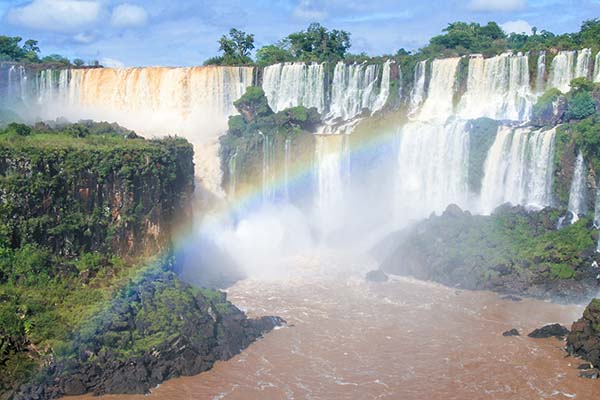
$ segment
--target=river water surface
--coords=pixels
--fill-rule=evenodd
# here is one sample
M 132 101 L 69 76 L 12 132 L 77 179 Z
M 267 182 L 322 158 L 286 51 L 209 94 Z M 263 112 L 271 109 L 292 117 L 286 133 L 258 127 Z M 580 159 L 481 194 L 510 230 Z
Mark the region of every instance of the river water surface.
M 536 300 L 510 301 L 490 292 L 465 291 L 406 278 L 393 277 L 388 283 L 379 284 L 364 282 L 363 275 L 372 265 L 365 261 L 340 262 L 338 257 L 317 257 L 296 260 L 275 276 L 249 279 L 239 282 L 228 290 L 230 300 L 252 316 L 279 315 L 288 321 L 288 326 L 275 330 L 229 361 L 217 363 L 213 369 L 200 375 L 170 380 L 152 391 L 150 396 L 105 396 L 110 400 L 255 399 L 503 399 L 600 399 L 600 382 L 577 378 L 579 360 L 565 357 L 564 342 L 556 339 L 530 339 L 525 334 L 544 324 L 558 322 L 568 326 L 581 315 L 584 306 L 565 306 Z M 502 332 L 515 327 L 522 333 L 521 337 L 503 337 Z

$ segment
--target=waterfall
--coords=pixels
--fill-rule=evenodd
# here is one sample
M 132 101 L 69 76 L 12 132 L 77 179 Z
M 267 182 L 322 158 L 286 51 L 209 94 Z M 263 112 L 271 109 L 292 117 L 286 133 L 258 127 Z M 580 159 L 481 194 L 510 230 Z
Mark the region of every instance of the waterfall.
M 549 87 L 559 88 L 564 94 L 570 90 L 570 82 L 575 78 L 588 76 L 591 62 L 591 49 L 583 49 L 578 51 L 561 51 L 556 55 L 552 61 L 549 83 Z
M 485 59 L 481 56 L 470 57 L 467 82 L 467 90 L 462 98 L 459 107 L 459 115 L 463 118 L 468 118 L 488 117 L 493 119 L 522 121 L 528 119 L 533 105 L 534 97 L 530 90 L 529 77 L 528 57 L 520 54 L 516 55 L 505 53 L 498 56 Z
M 416 64 L 414 75 L 414 83 L 410 98 L 410 114 L 414 114 L 422 103 L 425 96 L 425 87 L 426 73 L 427 59 Z
M 44 70 L 37 73 L 33 89 L 36 106 L 31 108 L 43 119 L 53 119 L 57 117 L 65 117 L 72 120 L 87 119 L 114 121 L 143 135 L 162 135 L 177 134 L 189 140 L 195 147 L 196 175 L 202 180 L 204 188 L 222 197 L 221 180 L 221 168 L 218 156 L 218 136 L 226 130 L 228 116 L 237 113 L 233 104 L 253 82 L 253 67 L 199 67 L 179 68 L 151 67 L 146 68 L 104 68 L 61 70 Z
M 545 51 L 541 51 L 538 56 L 536 72 L 536 92 L 541 95 L 545 89 L 546 67 L 546 55 Z
M 467 200 L 467 167 L 469 138 L 464 121 L 450 120 L 444 124 L 417 121 L 409 124 L 401 130 L 398 157 L 396 192 L 396 198 L 397 212 L 399 216 L 409 215 L 413 218 L 420 217 L 425 217 L 432 211 L 443 211 L 448 204 L 453 203 L 465 205 Z
M 0 104 L 11 109 L 15 105 L 20 103 L 27 104 L 28 90 L 28 79 L 26 71 L 24 67 L 19 65 L 0 63 Z
M 414 119 L 402 127 L 399 133 L 399 142 L 395 200 L 397 217 L 402 218 L 409 215 L 413 218 L 427 216 L 432 210 L 441 211 L 450 203 L 465 204 L 467 199 L 467 160 L 469 140 L 465 121 L 451 119 L 457 69 L 460 57 L 431 61 L 431 77 L 426 97 Z M 421 79 L 422 74 L 417 67 L 414 78 Z
M 577 57 L 575 67 L 575 71 L 574 78 L 581 77 L 588 77 L 589 75 L 591 63 L 591 49 L 582 49 L 577 52 Z
M 316 169 L 317 188 L 318 192 L 316 205 L 322 230 L 326 232 L 330 231 L 336 228 L 340 222 L 343 209 L 345 188 L 347 187 L 347 180 L 349 175 L 348 166 L 348 148 L 347 135 L 316 135 L 315 159 L 317 164 Z
M 429 121 L 435 119 L 444 120 L 453 113 L 453 98 L 456 87 L 456 80 L 457 70 L 460 58 L 437 59 L 431 62 L 431 78 L 429 84 L 426 98 L 418 114 L 417 119 L 423 121 Z
M 236 195 L 237 183 L 237 165 L 238 149 L 236 146 L 234 153 L 230 158 L 228 162 L 229 182 L 229 189 L 228 191 L 230 198 L 234 199 Z
M 291 152 L 291 136 L 286 136 L 284 144 L 284 199 L 286 202 L 290 202 L 290 192 L 289 188 L 290 182 L 290 174 Z
M 576 159 L 574 172 L 569 195 L 568 211 L 572 213 L 573 216 L 572 223 L 576 222 L 581 214 L 585 214 L 587 212 L 586 205 L 586 187 L 585 182 L 587 173 L 583 156 L 583 155 L 580 151 Z
M 594 76 L 593 81 L 597 83 L 600 82 L 600 51 L 596 54 L 595 61 L 594 72 Z
M 551 204 L 552 196 L 551 186 L 552 184 L 555 129 L 532 131 L 527 128 L 514 128 L 506 126 L 501 126 L 498 131 L 494 142 L 489 151 L 484 164 L 484 171 L 480 199 L 480 210 L 484 213 L 490 213 L 499 205 L 508 202 L 514 205 L 520 204 L 535 208 L 541 208 Z
M 391 66 L 392 62 L 388 60 L 382 65 L 361 63 L 347 64 L 341 61 L 335 65 L 331 82 L 329 82 L 326 72 L 326 64 L 287 63 L 268 66 L 264 69 L 262 86 L 270 106 L 275 112 L 288 108 L 297 106 L 314 107 L 322 114 L 325 125 L 320 133 L 324 134 L 335 133 L 350 133 L 359 118 L 365 110 L 371 114 L 383 108 L 386 103 L 390 93 Z
M 308 108 L 316 107 L 319 113 L 323 113 L 326 108 L 325 101 L 325 82 L 326 78 L 325 73 L 326 68 L 324 64 L 287 63 L 283 64 L 277 64 L 265 67 L 263 73 L 263 82 L 262 86 L 269 104 L 273 111 L 278 112 L 288 108 L 301 105 Z
M 275 156 L 273 138 L 258 131 L 258 132 L 262 139 L 262 199 L 265 204 L 273 201 L 275 192 L 274 191 L 274 160 Z

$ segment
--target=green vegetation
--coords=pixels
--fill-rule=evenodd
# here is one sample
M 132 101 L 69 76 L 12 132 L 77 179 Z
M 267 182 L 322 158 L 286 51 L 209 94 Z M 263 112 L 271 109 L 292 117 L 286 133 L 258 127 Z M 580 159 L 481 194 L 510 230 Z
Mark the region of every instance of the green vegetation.
M 111 124 L 84 122 L 72 125 L 50 125 L 39 124 L 34 127 L 13 123 L 0 130 L 0 241 L 0 386 L 0 394 L 31 376 L 39 365 L 53 358 L 74 356 L 70 342 L 84 322 L 94 321 L 93 317 L 115 296 L 116 290 L 135 276 L 141 268 L 131 258 L 168 243 L 169 222 L 191 195 L 193 182 L 192 146 L 183 139 L 144 140 L 132 132 Z M 157 237 L 146 231 L 147 224 L 159 225 L 163 234 Z
M 528 212 L 519 207 L 512 208 L 503 206 L 490 216 L 479 216 L 454 210 L 438 217 L 433 217 L 421 223 L 413 229 L 392 258 L 383 267 L 391 272 L 409 273 L 451 285 L 459 285 L 469 288 L 492 288 L 498 290 L 512 292 L 529 289 L 533 295 L 555 294 L 567 297 L 576 293 L 561 292 L 561 285 L 557 282 L 566 280 L 577 282 L 594 281 L 596 274 L 590 264 L 596 245 L 597 233 L 591 226 L 591 219 L 584 218 L 559 230 L 555 229 L 559 218 L 563 211 L 548 209 L 538 212 Z M 537 284 L 541 287 L 541 291 L 536 291 Z
M 241 98 L 233 103 L 240 114 L 229 118 L 229 133 L 237 137 L 254 134 L 260 131 L 264 134 L 271 135 L 277 133 L 297 133 L 313 131 L 320 122 L 320 116 L 315 107 L 308 109 L 302 106 L 293 107 L 276 113 L 272 111 L 268 104 L 267 99 L 262 88 L 258 87 L 249 87 L 246 92 Z
M 79 67 L 83 66 L 86 63 L 80 59 L 75 59 L 72 64 L 69 59 L 60 55 L 54 54 L 42 57 L 39 56 L 41 51 L 38 45 L 38 41 L 31 39 L 27 40 L 21 45 L 23 39 L 17 36 L 13 37 L 0 35 L 0 62 L 5 61 L 22 63 L 23 64 L 42 64 L 60 67 L 69 66 L 73 65 Z M 97 66 L 100 64 L 96 61 L 93 61 L 88 64 Z
M 229 121 L 229 128 L 228 133 L 220 138 L 221 145 L 220 150 L 221 165 L 224 172 L 222 186 L 231 190 L 230 181 L 238 182 L 238 187 L 234 190 L 245 190 L 240 186 L 246 186 L 250 189 L 262 177 L 261 170 L 264 156 L 271 157 L 272 168 L 279 171 L 283 170 L 284 156 L 287 150 L 293 159 L 288 161 L 302 165 L 307 165 L 312 159 L 314 152 L 314 132 L 320 122 L 320 116 L 316 108 L 308 109 L 302 106 L 294 107 L 274 113 L 268 105 L 263 89 L 259 87 L 249 87 L 244 95 L 234 103 L 240 115 L 230 116 Z M 287 164 L 288 168 L 294 167 Z
M 205 61 L 203 65 L 243 65 L 252 64 L 253 62 L 250 56 L 251 49 L 254 49 L 254 35 L 232 28 L 229 32 L 229 36 L 223 35 L 219 40 L 219 51 L 223 52 L 223 55 L 211 58 Z

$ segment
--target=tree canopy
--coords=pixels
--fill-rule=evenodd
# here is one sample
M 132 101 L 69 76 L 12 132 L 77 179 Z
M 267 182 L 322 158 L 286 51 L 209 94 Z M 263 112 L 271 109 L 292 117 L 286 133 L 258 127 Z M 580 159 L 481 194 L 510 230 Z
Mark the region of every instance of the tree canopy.
M 222 65 L 239 65 L 252 64 L 251 51 L 255 48 L 254 41 L 254 35 L 234 28 L 231 28 L 228 35 L 223 35 L 219 40 L 219 49 L 223 54 L 222 56 L 214 57 L 205 61 L 205 65 L 217 64 Z

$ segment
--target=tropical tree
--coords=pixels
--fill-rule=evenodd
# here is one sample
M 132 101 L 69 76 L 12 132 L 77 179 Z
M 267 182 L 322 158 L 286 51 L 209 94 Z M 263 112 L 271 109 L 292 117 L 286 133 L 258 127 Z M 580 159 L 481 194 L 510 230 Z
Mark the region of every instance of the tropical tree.
M 254 48 L 254 34 L 249 34 L 237 29 L 233 28 L 229 30 L 229 35 L 223 35 L 219 40 L 219 51 L 223 51 L 223 64 L 228 65 L 238 65 L 249 64 L 253 62 L 250 56 L 251 52 Z
M 294 59 L 302 61 L 312 61 L 319 62 L 341 60 L 345 58 L 347 52 L 351 46 L 350 33 L 342 30 L 329 30 L 318 23 L 311 23 L 307 30 L 290 34 L 283 42 L 289 50 Z

